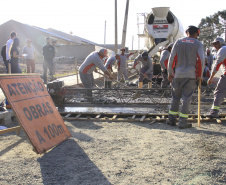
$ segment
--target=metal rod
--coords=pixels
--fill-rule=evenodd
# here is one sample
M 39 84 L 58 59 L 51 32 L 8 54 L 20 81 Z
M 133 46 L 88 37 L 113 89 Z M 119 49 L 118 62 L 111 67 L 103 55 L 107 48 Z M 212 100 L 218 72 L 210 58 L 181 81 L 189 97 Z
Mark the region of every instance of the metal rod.
M 118 38 L 117 33 L 117 0 L 115 0 L 115 54 L 117 54 L 118 47 L 117 49 L 118 45 L 118 41 L 117 43 Z

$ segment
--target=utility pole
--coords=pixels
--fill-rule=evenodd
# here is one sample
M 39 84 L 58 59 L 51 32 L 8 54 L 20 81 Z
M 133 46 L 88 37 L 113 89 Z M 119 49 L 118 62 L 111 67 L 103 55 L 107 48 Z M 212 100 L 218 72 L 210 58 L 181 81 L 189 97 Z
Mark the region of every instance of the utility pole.
M 126 7 L 125 15 L 124 20 L 124 24 L 123 28 L 122 39 L 121 48 L 125 48 L 126 36 L 127 23 L 128 17 L 128 12 L 129 4 L 129 0 L 127 0 Z
M 117 35 L 117 0 L 115 0 L 115 56 L 117 53 L 117 49 L 118 51 L 117 45 L 118 47 L 117 38 L 118 40 Z
M 104 37 L 104 46 L 105 48 L 106 40 L 106 21 L 105 19 L 105 24 Z
M 134 36 L 132 36 L 132 50 L 133 52 L 133 48 Z

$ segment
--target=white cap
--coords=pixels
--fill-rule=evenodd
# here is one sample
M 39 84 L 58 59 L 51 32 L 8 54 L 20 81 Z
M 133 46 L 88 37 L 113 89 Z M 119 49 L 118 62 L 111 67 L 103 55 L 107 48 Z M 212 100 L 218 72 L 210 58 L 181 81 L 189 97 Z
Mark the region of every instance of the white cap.
M 217 42 L 219 42 L 221 47 L 222 45 L 226 44 L 225 43 L 223 38 L 219 37 L 215 38 L 215 40 L 211 43 L 213 44 Z

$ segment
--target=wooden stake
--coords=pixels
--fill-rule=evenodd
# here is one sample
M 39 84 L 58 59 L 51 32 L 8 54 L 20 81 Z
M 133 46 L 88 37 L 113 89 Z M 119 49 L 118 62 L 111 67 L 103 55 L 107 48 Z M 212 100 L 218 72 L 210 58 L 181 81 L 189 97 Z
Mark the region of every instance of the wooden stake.
M 8 74 L 11 74 L 11 65 L 9 61 L 8 66 Z
M 201 79 L 199 79 L 198 88 L 198 127 L 200 127 L 200 123 L 201 109 Z

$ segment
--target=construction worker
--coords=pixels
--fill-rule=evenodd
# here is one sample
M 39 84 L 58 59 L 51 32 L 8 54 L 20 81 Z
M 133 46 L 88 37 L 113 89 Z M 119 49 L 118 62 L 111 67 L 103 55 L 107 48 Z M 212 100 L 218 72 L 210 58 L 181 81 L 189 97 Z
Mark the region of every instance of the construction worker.
M 211 70 L 212 69 L 213 59 L 213 55 L 211 54 L 209 49 L 207 49 L 206 53 L 207 51 L 207 67 Z
M 207 63 L 205 63 L 205 66 L 203 74 L 203 78 L 204 82 L 207 82 L 210 76 L 211 72 L 210 71 Z
M 140 62 L 141 62 L 141 65 L 139 77 L 139 81 L 138 88 L 142 88 L 143 84 L 143 82 L 144 78 L 148 78 L 148 88 L 152 88 L 152 82 L 151 78 L 152 80 L 153 70 L 152 60 L 151 58 L 148 54 L 148 52 L 143 52 L 143 53 L 137 56 L 134 61 L 133 68 L 135 69 L 137 64 Z
M 200 29 L 194 26 L 189 26 L 186 30 L 187 37 L 179 39 L 176 41 L 172 49 L 171 54 L 169 58 L 168 69 L 168 80 L 173 83 L 171 84 L 172 88 L 171 90 L 172 96 L 171 104 L 169 112 L 169 118 L 166 123 L 174 127 L 176 124 L 176 119 L 179 113 L 179 121 L 178 126 L 180 129 L 193 127 L 191 123 L 190 125 L 187 121 L 189 111 L 189 107 L 191 98 L 196 86 L 196 79 L 200 80 L 202 77 L 204 66 L 205 57 L 204 54 L 203 45 L 200 41 L 196 40 L 200 33 Z M 181 109 L 179 109 L 180 99 L 182 99 L 182 104 Z M 175 65 L 175 73 L 173 69 Z
M 48 68 L 49 70 L 51 81 L 55 78 L 53 77 L 54 73 L 54 64 L 53 60 L 55 56 L 55 50 L 54 45 L 53 47 L 50 43 L 50 39 L 48 36 L 46 39 L 46 44 L 47 45 L 43 46 L 43 50 L 42 53 L 44 58 L 43 65 L 43 78 L 44 84 L 47 84 L 47 74 Z
M 105 66 L 110 74 L 111 73 L 113 72 L 112 66 L 116 63 L 114 62 L 119 61 L 120 57 L 119 53 L 118 55 L 117 53 L 116 55 L 111 57 L 107 59 L 105 63 Z M 112 82 L 110 79 L 105 77 L 105 88 L 111 88 L 111 84 Z
M 125 53 L 125 48 L 122 48 L 121 50 L 120 59 L 118 63 L 118 73 L 117 80 L 120 81 L 122 77 L 123 76 L 124 76 L 125 82 L 128 86 L 129 84 L 128 74 L 127 67 L 127 59 L 133 54 L 135 53 Z
M 161 88 L 166 88 L 169 84 L 167 71 L 168 61 L 173 45 L 174 44 L 169 44 L 168 47 L 167 47 L 161 52 L 160 61 L 162 76 L 163 78 L 161 84 Z
M 214 77 L 217 72 L 222 64 L 223 64 L 224 73 L 219 80 L 214 92 L 214 101 L 211 109 L 209 115 L 206 117 L 215 118 L 219 117 L 219 113 L 220 105 L 223 100 L 226 96 L 226 90 L 225 86 L 226 82 L 226 49 L 225 42 L 222 38 L 218 37 L 213 41 L 212 45 L 216 48 L 217 52 L 216 61 L 213 67 L 212 73 L 207 83 L 209 85 L 211 85 Z
M 79 70 L 80 78 L 85 88 L 93 88 L 94 84 L 93 70 L 94 71 L 95 71 L 97 67 L 104 72 L 104 75 L 109 76 L 107 77 L 111 78 L 110 74 L 107 69 L 104 65 L 102 59 L 105 57 L 107 57 L 107 50 L 105 49 L 101 49 L 97 52 L 95 52 L 95 51 L 89 54 L 79 68 Z M 92 90 L 87 90 L 86 92 L 86 96 L 88 96 L 88 98 L 92 97 Z

